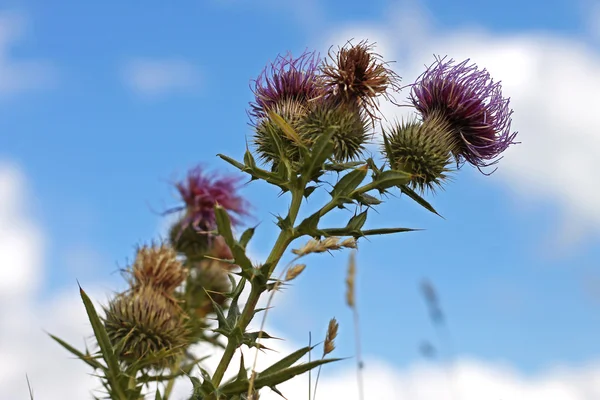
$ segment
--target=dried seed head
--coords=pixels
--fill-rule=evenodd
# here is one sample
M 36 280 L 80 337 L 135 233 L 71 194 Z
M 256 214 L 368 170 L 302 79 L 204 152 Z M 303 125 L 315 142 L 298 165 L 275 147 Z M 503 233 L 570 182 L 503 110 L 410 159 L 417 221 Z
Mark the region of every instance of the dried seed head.
M 357 247 L 357 243 L 355 238 L 354 237 L 350 237 L 343 240 L 340 244 L 341 247 L 348 248 L 356 249 Z
M 358 45 L 353 45 L 349 42 L 334 55 L 330 51 L 329 56 L 331 64 L 327 61 L 322 69 L 324 77 L 324 84 L 331 94 L 346 101 L 355 103 L 363 107 L 372 118 L 376 118 L 375 113 L 378 109 L 377 96 L 381 95 L 390 100 L 390 90 L 399 90 L 400 77 L 387 67 L 386 63 L 382 61 L 381 56 L 372 51 L 375 44 L 370 44 L 366 41 L 361 41 Z
M 408 186 L 423 192 L 427 189 L 434 191 L 448 179 L 447 173 L 451 171 L 450 166 L 452 162 L 451 150 L 455 141 L 455 137 L 449 125 L 443 118 L 431 118 L 422 122 L 414 121 L 406 123 L 396 123 L 388 132 L 384 132 L 388 143 L 383 146 L 383 151 L 392 168 L 412 174 L 413 178 Z
M 330 353 L 335 349 L 335 345 L 334 341 L 337 336 L 339 326 L 335 318 L 332 318 L 329 323 L 327 332 L 324 344 L 324 351 L 323 356 L 324 356 Z
M 182 264 L 177 258 L 177 254 L 173 248 L 165 244 L 153 244 L 149 245 L 145 245 L 138 247 L 134 263 L 130 266 L 129 271 L 132 278 L 129 283 L 132 290 L 136 291 L 145 286 L 151 286 L 157 290 L 169 296 L 183 283 L 187 276 L 187 270 L 183 268 Z
M 346 299 L 347 303 L 350 308 L 355 308 L 355 287 L 356 267 L 355 252 L 352 252 L 350 256 L 348 267 L 348 271 L 346 281 L 347 290 L 346 293 Z
M 110 340 L 115 345 L 123 340 L 129 335 L 119 355 L 120 359 L 129 364 L 139 361 L 146 362 L 153 368 L 163 368 L 171 364 L 180 353 L 189 345 L 190 333 L 187 324 L 188 317 L 169 300 L 153 288 L 148 285 L 135 292 L 130 292 L 117 295 L 104 309 L 106 314 L 103 321 Z
M 362 155 L 365 147 L 371 134 L 370 129 L 370 122 L 363 109 L 354 104 L 341 101 L 333 97 L 311 103 L 310 110 L 298 125 L 298 130 L 309 142 L 313 142 L 326 133 L 333 131 L 332 139 L 334 146 L 333 157 L 336 161 L 343 162 L 359 159 Z
M 290 281 L 294 279 L 302 273 L 306 266 L 305 264 L 296 264 L 288 269 L 286 273 L 285 280 L 286 281 Z

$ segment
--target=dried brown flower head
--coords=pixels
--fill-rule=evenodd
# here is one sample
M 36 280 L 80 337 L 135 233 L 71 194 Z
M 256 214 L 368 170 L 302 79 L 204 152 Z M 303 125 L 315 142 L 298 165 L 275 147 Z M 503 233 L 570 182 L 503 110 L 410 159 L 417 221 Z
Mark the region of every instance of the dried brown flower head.
M 169 296 L 184 282 L 187 276 L 187 271 L 183 267 L 182 263 L 178 260 L 176 251 L 171 247 L 164 243 L 160 244 L 152 243 L 149 245 L 143 245 L 138 247 L 135 260 L 128 270 L 132 278 L 130 282 L 131 289 L 135 291 L 145 286 L 151 286 L 157 290 Z
M 387 99 L 391 99 L 390 90 L 399 91 L 400 77 L 387 67 L 387 63 L 382 60 L 381 56 L 373 51 L 374 43 L 370 44 L 366 41 L 362 41 L 356 45 L 352 45 L 350 41 L 335 54 L 329 53 L 330 63 L 326 60 L 322 71 L 324 78 L 324 84 L 331 94 L 347 101 L 355 102 L 364 107 L 369 116 L 375 119 L 375 112 L 379 110 L 377 96 L 381 95 Z

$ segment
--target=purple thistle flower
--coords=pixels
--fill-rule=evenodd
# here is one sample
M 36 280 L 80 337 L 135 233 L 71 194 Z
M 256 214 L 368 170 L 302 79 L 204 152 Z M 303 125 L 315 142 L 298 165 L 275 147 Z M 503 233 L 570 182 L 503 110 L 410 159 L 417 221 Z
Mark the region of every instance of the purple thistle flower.
M 255 102 L 250 103 L 250 116 L 257 119 L 266 117 L 268 110 L 272 109 L 274 105 L 279 104 L 286 100 L 292 100 L 304 104 L 323 95 L 324 89 L 320 84 L 319 69 L 320 57 L 313 52 L 304 52 L 299 58 L 293 58 L 290 52 L 285 56 L 279 55 L 273 63 L 267 66 L 255 81 L 253 92 L 255 96 Z
M 186 209 L 186 214 L 181 223 L 180 234 L 190 225 L 197 231 L 206 232 L 216 229 L 215 205 L 218 204 L 227 210 L 233 224 L 239 224 L 239 217 L 248 215 L 247 209 L 248 205 L 246 201 L 236 193 L 240 179 L 236 177 L 209 175 L 199 166 L 194 169 L 190 170 L 185 180 L 175 185 L 185 205 L 167 211 L 174 212 Z
M 425 120 L 437 115 L 449 122 L 456 136 L 456 142 L 452 150 L 457 162 L 466 161 L 479 168 L 495 164 L 498 160 L 493 161 L 513 142 L 517 132 L 511 133 L 511 115 L 513 111 L 509 107 L 509 99 L 502 96 L 500 82 L 494 83 L 486 69 L 479 71 L 476 65 L 467 65 L 469 59 L 453 66 L 453 59 L 444 63 L 444 58 L 436 60 L 413 84 L 410 99 Z

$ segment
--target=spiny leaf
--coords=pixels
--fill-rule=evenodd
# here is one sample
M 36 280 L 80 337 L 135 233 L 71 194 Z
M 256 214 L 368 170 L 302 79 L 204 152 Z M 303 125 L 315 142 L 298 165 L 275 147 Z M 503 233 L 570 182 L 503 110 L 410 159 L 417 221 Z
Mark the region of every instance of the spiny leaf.
M 226 210 L 218 204 L 214 208 L 216 221 L 218 229 L 219 234 L 224 238 L 228 246 L 231 247 L 234 245 L 235 241 L 232 230 L 231 226 L 231 222 L 228 214 Z
M 312 180 L 315 174 L 320 171 L 324 163 L 333 153 L 334 145 L 332 139 L 334 131 L 330 129 L 330 131 L 320 136 L 312 146 L 310 158 L 303 168 L 303 177 L 306 182 Z
M 261 374 L 268 374 L 273 373 L 288 367 L 292 365 L 310 351 L 317 346 L 306 346 L 294 352 L 280 360 L 261 372 Z
M 402 193 L 406 194 L 407 196 L 429 211 L 443 218 L 431 205 L 430 203 L 429 203 L 415 192 L 415 191 L 404 185 L 400 185 L 399 187 Z
M 254 382 L 254 386 L 257 390 L 263 387 L 272 387 L 287 381 L 296 376 L 327 363 L 342 360 L 340 357 L 335 359 L 325 359 L 317 360 L 305 363 L 292 367 L 276 371 L 266 374 L 266 370 L 258 374 Z M 227 384 L 220 388 L 222 393 L 226 395 L 231 395 L 241 393 L 248 388 L 249 383 L 247 382 L 237 381 Z
M 47 332 L 46 332 L 49 336 L 57 342 L 67 350 L 76 356 L 90 366 L 95 369 L 104 369 L 104 366 L 94 359 L 91 355 L 83 353 L 70 345 L 61 339 Z
M 334 198 L 345 196 L 349 194 L 359 186 L 366 176 L 368 169 L 366 165 L 353 170 L 342 177 L 336 184 L 330 194 Z
M 382 201 L 375 197 L 366 193 L 362 193 L 360 194 L 359 194 L 354 197 L 357 201 L 363 205 L 368 206 L 381 204 L 383 202 Z
M 346 228 L 352 231 L 358 231 L 363 227 L 365 223 L 367 218 L 367 214 L 368 210 L 366 210 L 352 217 L 349 221 Z
M 256 168 L 256 164 L 253 156 L 249 149 L 247 148 L 245 153 L 244 156 L 244 164 L 251 169 L 252 169 Z
M 412 178 L 411 174 L 405 172 L 393 170 L 387 170 L 378 175 L 376 179 L 373 183 L 375 184 L 377 189 L 382 190 L 392 187 L 402 185 L 409 183 Z
M 239 242 L 241 246 L 245 249 L 247 245 L 252 238 L 255 232 L 255 230 L 257 226 L 251 228 L 249 228 L 244 231 L 241 236 Z
M 107 333 L 98 315 L 92 302 L 82 288 L 80 286 L 80 295 L 84 304 L 85 308 L 103 357 L 107 366 L 105 370 L 106 374 L 106 378 L 110 385 L 110 386 L 118 400 L 126 400 L 127 398 L 125 394 L 125 386 L 121 386 L 123 381 L 117 357 L 114 350 Z

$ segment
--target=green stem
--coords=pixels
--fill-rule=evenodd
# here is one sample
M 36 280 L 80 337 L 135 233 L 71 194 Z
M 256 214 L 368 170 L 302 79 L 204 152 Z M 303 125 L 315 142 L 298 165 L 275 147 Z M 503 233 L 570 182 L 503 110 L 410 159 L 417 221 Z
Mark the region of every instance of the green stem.
M 371 190 L 376 189 L 379 184 L 379 182 L 377 182 L 373 181 L 373 182 L 367 184 L 356 189 L 351 193 L 349 197 L 353 197 L 354 195 L 359 194 L 365 193 Z
M 252 281 L 251 291 L 241 315 L 237 326 L 244 332 L 254 315 L 257 304 L 262 293 L 266 289 L 254 281 Z M 282 230 L 279 235 L 275 244 L 266 262 L 269 266 L 269 277 L 293 239 L 292 231 L 286 230 Z M 218 365 L 212 380 L 213 386 L 219 386 L 235 352 L 239 345 L 236 340 L 232 338 L 228 338 L 228 342 L 222 357 Z M 303 194 L 303 190 L 296 190 L 292 192 L 292 200 L 288 214 L 289 221 L 292 226 L 295 222 L 302 202 Z

